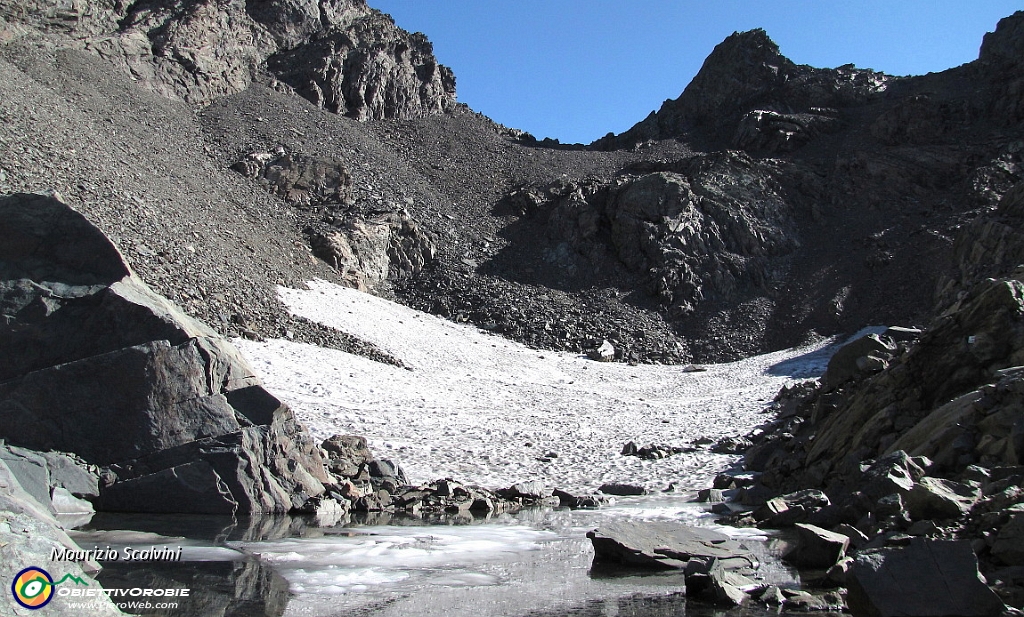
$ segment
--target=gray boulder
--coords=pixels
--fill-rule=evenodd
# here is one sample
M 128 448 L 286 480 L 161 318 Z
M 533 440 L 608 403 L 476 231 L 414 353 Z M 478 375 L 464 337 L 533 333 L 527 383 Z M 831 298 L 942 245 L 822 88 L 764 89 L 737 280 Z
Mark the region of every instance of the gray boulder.
M 891 346 L 875 334 L 868 334 L 845 345 L 838 350 L 830 360 L 825 374 L 822 379 L 827 390 L 832 390 L 857 377 L 884 369 L 895 352 L 895 347 Z
M 978 568 L 977 559 L 968 542 L 932 541 L 916 538 L 906 547 L 879 549 L 861 552 L 857 557 L 847 573 L 848 599 L 849 610 L 858 617 L 976 617 L 1000 615 L 1005 609 L 1004 604 L 990 588 L 983 583 Z
M 925 477 L 925 470 L 922 463 L 927 467 L 928 460 L 920 457 L 911 457 L 902 450 L 898 450 L 878 459 L 868 468 L 859 484 L 859 489 L 872 500 L 876 500 L 888 495 L 895 494 L 904 495 L 911 491 L 917 481 Z
M 842 597 L 838 592 L 828 592 L 820 595 L 804 591 L 794 591 L 789 594 L 783 605 L 788 614 L 797 613 L 813 613 L 827 611 L 842 611 L 845 607 Z
M 1024 565 L 1024 506 L 1018 505 L 1010 508 L 1008 520 L 1000 529 L 991 548 L 991 556 L 1005 565 L 1017 566 Z
M 759 591 L 755 592 L 759 601 L 767 606 L 776 607 L 780 607 L 786 602 L 786 597 L 783 592 L 782 589 L 775 585 L 771 585 Z
M 855 527 L 849 524 L 844 523 L 835 527 L 833 530 L 836 533 L 847 536 L 850 540 L 850 546 L 857 549 L 868 543 L 869 539 L 864 533 Z
M 613 345 L 606 340 L 603 340 L 600 345 L 588 351 L 587 356 L 593 360 L 603 362 L 612 362 L 615 358 L 615 349 Z
M 545 487 L 541 481 L 533 480 L 516 483 L 507 488 L 499 490 L 498 494 L 503 497 L 513 499 L 521 498 L 526 499 L 542 499 L 552 495 L 552 490 Z
M 58 452 L 47 452 L 41 454 L 46 460 L 50 477 L 51 487 L 57 487 L 65 489 L 73 495 L 80 498 L 93 498 L 99 495 L 99 485 L 98 468 L 88 465 L 78 457 Z
M 647 490 L 643 487 L 634 485 L 618 483 L 605 483 L 600 486 L 598 491 L 605 494 L 619 496 L 637 496 L 647 494 Z
M 357 479 L 366 464 L 373 460 L 373 456 L 370 451 L 365 437 L 353 435 L 335 435 L 322 442 L 321 446 L 327 455 L 329 469 L 331 473 L 340 478 Z
M 741 586 L 736 584 L 738 581 L 732 578 L 729 573 L 723 570 L 719 569 L 712 570 L 710 574 L 711 587 L 709 595 L 709 599 L 714 603 L 721 606 L 732 607 L 741 605 L 746 601 L 747 597 Z
M 56 514 L 61 515 L 87 515 L 95 512 L 93 505 L 88 501 L 76 497 L 66 489 L 60 487 L 56 487 L 51 490 L 50 499 L 51 506 Z
M 784 559 L 790 563 L 800 568 L 817 569 L 829 569 L 845 556 L 845 551 L 849 546 L 850 540 L 847 536 L 829 531 L 813 525 L 805 524 L 796 524 L 795 528 L 798 535 L 797 545 L 785 554 Z
M 688 560 L 684 572 L 684 577 L 687 596 L 707 601 L 720 606 L 732 607 L 741 605 L 748 598 L 743 587 L 753 587 L 753 582 L 749 579 L 725 568 L 722 561 L 713 557 L 694 557 Z
M 97 473 L 88 469 L 73 457 L 58 452 L 40 453 L 25 449 L 0 443 L 0 458 L 17 480 L 20 486 L 25 490 L 42 506 L 52 513 L 62 515 L 80 515 L 95 512 L 92 504 L 81 497 L 94 498 L 99 494 Z
M 603 495 L 578 495 L 562 490 L 556 490 L 551 494 L 559 499 L 559 506 L 573 509 L 584 508 L 596 508 L 614 503 L 614 499 Z
M 697 501 L 701 503 L 721 503 L 727 501 L 723 489 L 707 488 L 709 489 L 702 489 L 698 492 Z
M 658 569 L 685 569 L 688 561 L 694 558 L 715 558 L 722 561 L 722 566 L 732 569 L 751 566 L 755 563 L 749 550 L 721 533 L 706 529 L 670 522 L 647 522 L 613 521 L 587 533 L 595 549 L 595 563 L 616 564 L 627 567 Z
M 386 459 L 375 459 L 367 464 L 367 471 L 370 478 L 371 485 L 377 489 L 383 489 L 389 492 L 397 492 L 398 489 L 409 484 L 409 482 L 404 471 L 396 462 Z
M 0 348 L 23 350 L 0 357 L 0 437 L 14 445 L 36 450 L 74 453 L 89 465 L 108 466 L 117 482 L 105 489 L 96 504 L 117 510 L 215 512 L 287 511 L 324 491 L 323 483 L 330 481 L 319 450 L 299 426 L 290 410 L 260 386 L 252 368 L 229 343 L 148 288 L 131 270 L 115 246 L 80 214 L 56 199 L 35 195 L 17 195 L 0 199 L 0 225 L 6 240 L 0 251 Z M 73 490 L 87 496 L 94 489 L 80 476 Z M 65 460 L 61 477 L 71 474 Z M 228 496 L 221 496 L 221 485 L 227 486 Z M 196 494 L 212 497 L 195 502 Z
M 406 211 L 396 211 L 373 216 L 348 218 L 328 228 L 315 231 L 310 235 L 310 244 L 315 255 L 337 270 L 347 284 L 359 290 L 373 290 L 386 280 L 399 280 L 406 279 L 422 271 L 425 265 L 434 260 L 437 250 L 431 237 L 420 229 Z
M 22 448 L 7 446 L 0 446 L 0 460 L 2 460 L 24 490 L 30 494 L 38 503 L 47 508 L 50 512 L 54 512 L 51 502 L 51 485 L 49 473 L 45 458 L 38 453 Z
M 780 496 L 767 501 L 764 505 L 752 514 L 762 527 L 779 528 L 787 527 L 802 522 L 806 522 L 811 515 L 832 504 L 822 490 L 808 489 Z
M 909 516 L 912 520 L 956 518 L 968 512 L 977 503 L 981 496 L 981 492 L 979 488 L 945 479 L 926 477 L 922 477 L 906 496 L 906 505 Z

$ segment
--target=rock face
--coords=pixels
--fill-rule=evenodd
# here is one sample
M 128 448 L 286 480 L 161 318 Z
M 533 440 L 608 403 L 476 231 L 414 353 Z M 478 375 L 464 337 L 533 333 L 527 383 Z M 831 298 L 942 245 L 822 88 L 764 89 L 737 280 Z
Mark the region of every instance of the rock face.
M 58 450 L 77 454 L 88 463 L 107 467 L 117 480 L 102 491 L 96 505 L 109 510 L 217 512 L 288 511 L 323 491 L 329 478 L 318 450 L 298 425 L 290 410 L 262 388 L 246 361 L 231 346 L 204 325 L 188 317 L 136 278 L 116 248 L 85 218 L 56 199 L 35 195 L 17 195 L 0 199 L 0 227 L 7 239 L 0 251 L 0 302 L 5 320 L 0 329 L 0 347 L 26 351 L 2 356 L 0 367 L 0 435 L 10 443 L 37 450 Z
M 739 299 L 758 289 L 763 290 L 774 282 L 781 259 L 798 245 L 790 209 L 776 184 L 769 180 L 770 166 L 736 152 L 691 157 L 646 174 L 621 177 L 609 182 L 560 180 L 545 186 L 520 187 L 506 198 L 513 210 L 542 222 L 555 247 L 551 251 L 553 265 L 570 271 L 601 270 L 610 262 L 642 280 L 649 293 L 659 298 L 663 306 L 675 316 L 689 315 L 703 300 Z
M 78 577 L 92 585 L 96 584 L 83 568 L 94 574 L 99 566 L 94 562 L 81 563 L 50 560 L 51 552 L 55 550 L 81 550 L 79 546 L 66 534 L 49 510 L 49 498 L 43 503 L 39 502 L 23 488 L 4 460 L 0 459 L 0 511 L 3 515 L 3 522 L 0 526 L 0 575 L 4 580 L 13 582 L 20 571 L 32 564 L 44 564 L 47 571 L 54 580 L 59 580 L 68 574 Z M 106 596 L 101 595 L 90 608 L 89 615 L 102 616 L 123 615 Z M 43 609 L 48 614 L 71 617 L 83 614 L 79 607 L 54 600 Z M 4 593 L 0 605 L 4 613 L 12 615 L 23 614 L 26 610 L 16 604 L 11 593 Z
M 358 119 L 407 118 L 449 111 L 455 107 L 455 79 L 449 69 L 436 63 L 431 45 L 422 34 L 411 34 L 396 27 L 390 17 L 367 7 L 363 0 L 280 0 L 258 1 L 169 0 L 141 3 L 114 3 L 80 0 L 58 9 L 45 2 L 20 3 L 16 9 L 2 5 L 5 15 L 27 25 L 68 34 L 83 47 L 101 55 L 154 91 L 199 105 L 244 90 L 253 82 L 278 79 L 323 108 Z
M 940 279 L 938 295 L 941 303 L 945 305 L 953 304 L 970 290 L 971 286 L 984 278 L 1004 276 L 1013 272 L 1019 264 L 1024 264 L 1024 235 L 1021 231 L 1024 220 L 1024 183 L 1019 183 L 1008 190 L 1001 199 L 995 211 L 985 216 L 979 217 L 966 226 L 957 236 L 953 246 L 955 272 Z
M 1020 465 L 1021 434 L 1017 412 L 1024 374 L 1016 368 L 1024 363 L 1024 283 L 1014 278 L 982 280 L 932 323 L 915 344 L 901 343 L 886 337 L 866 337 L 837 352 L 820 388 L 805 393 L 797 417 L 785 421 L 796 438 L 784 444 L 777 441 L 755 446 L 749 460 L 764 473 L 761 480 L 766 486 L 785 492 L 826 484 L 826 491 L 861 483 L 860 462 L 904 452 L 911 457 L 928 457 L 929 476 L 960 474 L 968 465 Z M 878 358 L 877 364 L 861 371 L 864 358 Z M 955 489 L 950 504 L 964 498 L 961 489 Z M 933 496 L 934 491 L 922 488 L 919 496 Z M 908 491 L 920 474 L 899 490 Z
M 343 283 L 363 291 L 377 290 L 384 281 L 402 281 L 420 273 L 437 255 L 433 239 L 421 229 L 406 210 L 370 210 L 353 208 L 352 179 L 348 168 L 339 160 L 286 152 L 282 147 L 273 152 L 255 151 L 231 166 L 234 171 L 256 181 L 268 191 L 302 212 L 304 217 L 313 217 L 305 232 L 313 253 L 337 271 Z
M 757 515 L 781 499 L 772 496 L 800 489 L 820 489 L 832 503 L 809 513 L 807 521 L 849 536 L 859 551 L 854 566 L 844 575 L 837 564 L 835 575 L 850 583 L 850 608 L 858 615 L 998 614 L 1004 601 L 1019 609 L 1023 595 L 1019 581 L 1008 573 L 997 579 L 998 599 L 975 581 L 978 558 L 987 577 L 1021 564 L 1024 493 L 1017 485 L 1023 477 L 1024 425 L 1019 414 L 1024 404 L 1024 281 L 1013 256 L 1019 233 L 1005 222 L 1020 204 L 1019 187 L 1007 192 L 999 208 L 962 229 L 954 256 L 959 271 L 940 290 L 941 313 L 924 330 L 894 328 L 853 341 L 835 354 L 822 381 L 784 390 L 777 401 L 780 418 L 748 436 L 756 444 L 747 454 L 747 468 L 760 472 L 757 485 L 747 488 L 742 498 L 754 505 L 767 498 L 766 506 L 753 512 L 753 520 L 771 523 L 774 517 Z M 923 588 L 983 590 L 974 598 L 903 594 L 893 574 L 881 574 L 883 561 L 904 559 L 924 576 L 935 577 L 934 582 L 914 581 L 905 584 Z M 942 543 L 922 544 L 924 537 L 970 540 L 952 548 Z M 971 283 L 973 277 L 998 276 Z
M 315 206 L 333 204 L 350 204 L 352 199 L 350 193 L 352 181 L 348 169 L 339 161 L 282 152 L 252 152 L 244 159 L 232 165 L 232 169 L 249 178 L 257 180 L 270 192 L 280 197 L 290 204 L 304 206 Z
M 1018 122 L 1024 117 L 1024 106 L 1020 96 L 1024 89 L 1024 64 L 1021 53 L 1024 48 L 1024 12 L 1018 11 L 1012 15 L 1000 20 L 995 31 L 985 35 L 980 51 L 979 60 L 999 72 L 1005 78 L 998 80 L 992 80 L 996 93 L 990 109 L 993 116 L 1004 118 L 1007 124 Z
M 267 66 L 281 81 L 293 87 L 299 94 L 327 110 L 361 120 L 380 118 L 406 118 L 453 110 L 455 101 L 455 79 L 451 70 L 437 63 L 430 43 L 422 33 L 410 34 L 396 28 L 390 17 L 368 10 L 365 15 L 340 32 L 329 32 L 305 45 L 280 51 L 267 59 Z
M 421 272 L 435 258 L 436 250 L 433 240 L 421 230 L 405 211 L 372 214 L 368 216 L 347 216 L 328 228 L 309 229 L 310 244 L 315 255 L 337 270 L 345 283 L 357 289 L 368 291 L 376 289 L 385 281 L 401 281 L 412 277 Z

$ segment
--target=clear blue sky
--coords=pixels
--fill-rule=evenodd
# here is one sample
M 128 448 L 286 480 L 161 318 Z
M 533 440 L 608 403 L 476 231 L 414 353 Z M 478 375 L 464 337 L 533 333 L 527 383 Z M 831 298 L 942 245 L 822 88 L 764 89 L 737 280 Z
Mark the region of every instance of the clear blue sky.
M 714 46 L 734 31 L 764 28 L 786 56 L 797 63 L 829 68 L 848 63 L 900 76 L 945 70 L 975 59 L 984 33 L 994 29 L 999 19 L 1024 8 L 1022 0 L 409 0 L 368 0 L 369 5 L 393 16 L 400 28 L 426 33 L 440 62 L 454 69 L 459 101 L 505 125 L 528 131 L 539 138 L 552 137 L 565 142 L 590 142 L 609 132 L 622 132 L 683 90 Z

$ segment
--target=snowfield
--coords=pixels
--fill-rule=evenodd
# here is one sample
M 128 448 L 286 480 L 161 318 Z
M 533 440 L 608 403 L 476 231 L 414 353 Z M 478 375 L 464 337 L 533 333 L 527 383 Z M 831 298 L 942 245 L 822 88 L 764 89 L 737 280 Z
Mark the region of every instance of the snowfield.
M 425 314 L 371 295 L 317 280 L 306 290 L 279 288 L 280 296 L 292 312 L 367 340 L 401 360 L 408 368 L 398 368 L 346 353 L 283 340 L 235 342 L 265 381 L 267 387 L 289 405 L 319 441 L 335 434 L 364 434 L 375 456 L 399 461 L 412 483 L 447 477 L 492 489 L 538 478 L 550 487 L 573 491 L 592 490 L 606 482 L 636 483 L 658 492 L 673 483 L 678 491 L 704 488 L 715 474 L 735 461 L 736 457 L 701 451 L 650 461 L 620 454 L 625 442 L 679 446 L 745 433 L 768 418 L 762 410 L 784 384 L 820 375 L 831 351 L 823 344 L 773 353 L 727 364 L 707 365 L 703 372 L 688 372 L 682 367 L 596 362 L 579 355 L 535 350 L 473 327 Z

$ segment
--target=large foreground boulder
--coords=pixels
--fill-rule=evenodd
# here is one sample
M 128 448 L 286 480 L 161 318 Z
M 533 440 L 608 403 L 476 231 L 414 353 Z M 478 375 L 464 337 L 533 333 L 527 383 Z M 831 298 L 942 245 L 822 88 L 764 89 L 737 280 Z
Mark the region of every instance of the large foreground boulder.
M 0 436 L 11 444 L 39 451 L 57 450 L 77 454 L 87 463 L 108 467 L 113 483 L 105 487 L 97 502 L 101 508 L 130 511 L 178 511 L 219 513 L 292 510 L 323 491 L 330 478 L 318 448 L 296 422 L 291 411 L 262 387 L 249 364 L 228 342 L 154 292 L 135 276 L 113 243 L 81 215 L 57 199 L 38 195 L 16 195 L 0 199 L 0 315 L 0 348 L 11 351 L 0 356 Z
M 857 556 L 847 575 L 849 609 L 855 617 L 976 617 L 1000 615 L 1006 608 L 990 588 L 983 583 L 977 568 L 977 559 L 968 542 L 934 541 L 915 539 L 909 546 L 865 551 Z

